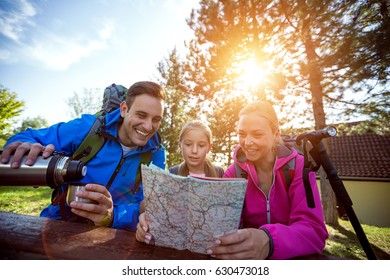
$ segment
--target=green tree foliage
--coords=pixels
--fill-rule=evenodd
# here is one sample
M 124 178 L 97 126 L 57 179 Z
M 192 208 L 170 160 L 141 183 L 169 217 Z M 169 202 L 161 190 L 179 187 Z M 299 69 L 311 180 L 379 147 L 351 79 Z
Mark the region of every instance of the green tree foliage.
M 69 112 L 70 117 L 74 118 L 78 118 L 83 114 L 94 114 L 100 110 L 102 106 L 103 95 L 104 93 L 100 88 L 96 88 L 94 89 L 84 89 L 83 94 L 79 94 L 76 92 L 74 92 L 73 96 L 65 100 L 65 101 L 69 108 Z
M 214 97 L 241 91 L 243 99 L 265 99 L 273 102 L 288 116 L 295 118 L 302 116 L 317 129 L 325 127 L 327 120 L 326 112 L 337 109 L 328 121 L 341 121 L 338 117 L 355 112 L 360 108 L 360 114 L 365 110 L 376 113 L 378 117 L 388 117 L 387 93 L 377 94 L 388 86 L 388 51 L 383 51 L 384 43 L 378 38 L 388 38 L 388 14 L 386 1 L 322 0 L 306 0 L 294 1 L 280 0 L 210 1 L 203 0 L 198 11 L 193 11 L 187 22 L 197 37 L 189 43 L 189 68 L 191 81 L 195 84 L 194 91 L 216 105 Z M 254 90 L 239 88 L 242 71 L 239 66 L 250 58 L 268 70 L 267 76 L 262 78 L 262 84 Z M 323 186 L 323 199 L 330 204 L 323 207 L 329 209 L 329 215 L 325 212 L 327 222 L 337 224 L 336 203 L 330 187 L 326 186 L 327 180 L 320 180 Z M 304 100 L 299 105 L 295 100 Z M 365 96 L 357 103 L 360 95 Z
M 291 57 L 299 63 L 299 73 L 303 79 L 299 85 L 311 91 L 311 100 L 316 129 L 323 128 L 326 124 L 326 117 L 325 112 L 336 108 L 340 110 L 342 118 L 332 116 L 334 121 L 347 120 L 346 116 L 351 115 L 357 112 L 371 115 L 372 119 L 376 122 L 388 114 L 388 100 L 384 97 L 389 94 L 384 90 L 388 84 L 388 72 L 389 68 L 388 57 L 383 56 L 383 46 L 366 41 L 370 37 L 374 40 L 378 35 L 377 26 L 381 27 L 388 17 L 388 11 L 380 13 L 378 8 L 383 6 L 383 1 L 346 1 L 282 1 L 279 11 L 282 19 L 286 19 L 291 30 L 289 42 L 293 48 L 285 45 Z M 325 173 L 321 169 L 321 194 L 326 223 L 333 224 L 338 224 L 335 195 L 331 189 Z M 294 49 L 303 51 L 304 55 L 300 55 Z M 382 5 L 375 7 L 374 3 L 382 2 Z M 366 13 L 360 17 L 359 13 Z M 382 36 L 385 32 L 379 32 Z M 377 13 L 383 15 L 378 17 Z
M 192 12 L 188 24 L 194 30 L 196 37 L 189 45 L 193 79 L 200 94 L 207 92 L 210 97 L 221 88 L 235 88 L 231 84 L 236 84 L 241 73 L 233 68 L 249 58 L 253 58 L 265 68 L 270 69 L 268 76 L 263 82 L 262 91 L 266 98 L 280 105 L 285 112 L 298 106 L 291 106 L 291 96 L 302 96 L 311 109 L 301 102 L 299 107 L 306 109 L 293 112 L 294 117 L 304 114 L 306 119 L 313 120 L 316 130 L 326 125 L 325 111 L 338 108 L 347 114 L 355 112 L 362 113 L 368 111 L 362 109 L 371 98 L 383 114 L 384 108 L 388 107 L 388 90 L 378 94 L 378 89 L 388 89 L 389 53 L 383 45 L 388 42 L 389 32 L 388 13 L 386 1 L 320 1 L 316 0 L 306 1 L 269 1 L 249 0 L 245 1 L 202 1 L 200 10 Z M 333 115 L 329 121 L 334 122 L 344 120 Z M 358 103 L 359 95 L 365 95 Z M 366 87 L 362 93 L 362 82 Z M 338 114 L 344 118 L 346 114 Z
M 208 119 L 210 123 L 210 128 L 213 133 L 214 142 L 212 147 L 213 155 L 213 161 L 217 163 L 225 169 L 232 163 L 232 153 L 237 144 L 237 132 L 236 125 L 238 118 L 238 114 L 242 107 L 244 107 L 246 100 L 238 96 L 228 96 L 224 95 L 218 96 L 216 95 L 214 99 L 213 112 L 208 114 Z
M 356 122 L 344 123 L 336 125 L 336 127 L 340 133 L 343 133 L 340 135 L 355 135 L 370 134 L 385 135 L 389 135 L 390 133 L 390 128 L 388 125 L 384 127 L 384 121 L 381 119 L 373 119 L 371 120 L 360 121 Z
M 389 90 L 390 86 L 390 50 L 389 46 L 390 38 L 390 27 L 389 2 L 385 0 L 367 0 L 365 1 L 358 1 L 359 5 L 355 5 L 353 21 L 353 29 L 346 40 L 339 64 L 347 64 L 345 76 L 350 77 L 354 83 L 349 84 L 355 92 L 364 92 L 368 94 L 364 94 L 359 102 L 351 102 L 347 104 L 347 115 L 366 115 L 368 120 L 353 130 L 371 133 L 388 134 L 389 132 L 388 124 L 390 120 L 390 94 Z M 363 129 L 367 126 L 371 128 Z
M 15 134 L 25 130 L 29 128 L 35 129 L 44 128 L 49 126 L 47 120 L 44 118 L 40 116 L 38 116 L 34 118 L 27 118 L 22 121 L 21 126 L 16 129 L 14 129 L 13 134 Z
M 0 88 L 0 139 L 6 140 L 10 136 L 10 132 L 9 130 L 11 126 L 12 119 L 18 116 L 22 113 L 24 105 L 24 101 L 17 101 L 17 94 L 12 92 L 2 86 Z
M 185 80 L 185 76 L 184 66 L 175 48 L 169 54 L 167 58 L 158 63 L 157 69 L 160 75 L 159 82 L 164 85 L 164 88 L 167 94 L 167 98 L 163 121 L 160 130 L 163 140 L 164 145 L 167 150 L 167 166 L 170 167 L 179 163 L 183 160 L 179 150 L 179 133 L 183 126 L 188 120 L 196 118 L 196 105 L 194 108 L 189 104 L 192 102 L 190 90 Z

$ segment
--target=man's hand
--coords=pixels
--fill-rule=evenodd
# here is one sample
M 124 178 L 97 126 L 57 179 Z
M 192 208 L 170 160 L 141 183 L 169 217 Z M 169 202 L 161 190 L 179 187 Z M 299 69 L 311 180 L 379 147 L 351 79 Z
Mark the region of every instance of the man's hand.
M 31 166 L 36 162 L 37 158 L 41 153 L 44 158 L 48 158 L 54 151 L 55 148 L 53 144 L 51 144 L 44 146 L 39 143 L 19 142 L 13 142 L 6 146 L 3 150 L 1 157 L 1 162 L 5 164 L 9 162 L 11 155 L 13 154 L 12 160 L 10 164 L 12 168 L 19 168 L 22 163 L 23 158 L 27 153 L 25 164 Z
M 87 184 L 85 187 L 85 191 L 79 191 L 75 194 L 79 197 L 84 198 L 88 198 L 92 200 L 97 202 L 97 204 L 78 202 L 74 201 L 70 203 L 71 211 L 75 214 L 82 217 L 90 219 L 97 226 L 111 227 L 114 218 L 113 209 L 113 203 L 111 195 L 105 186 L 96 184 Z

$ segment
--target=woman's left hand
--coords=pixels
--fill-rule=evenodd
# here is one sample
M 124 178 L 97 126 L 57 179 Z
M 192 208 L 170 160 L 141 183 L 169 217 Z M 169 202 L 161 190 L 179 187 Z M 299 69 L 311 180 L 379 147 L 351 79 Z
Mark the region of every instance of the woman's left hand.
M 209 249 L 207 253 L 219 259 L 266 259 L 270 250 L 269 245 L 269 237 L 263 230 L 251 228 L 247 228 L 245 229 L 240 229 L 233 233 L 225 235 L 216 240 L 217 245 Z
M 73 213 L 82 217 L 90 219 L 97 226 L 111 227 L 113 220 L 113 203 L 112 198 L 110 193 L 105 186 L 96 184 L 87 184 L 85 187 L 85 191 L 80 191 L 80 193 L 76 193 L 77 196 L 84 198 L 88 198 L 97 202 L 97 204 L 78 202 L 73 201 L 70 205 Z

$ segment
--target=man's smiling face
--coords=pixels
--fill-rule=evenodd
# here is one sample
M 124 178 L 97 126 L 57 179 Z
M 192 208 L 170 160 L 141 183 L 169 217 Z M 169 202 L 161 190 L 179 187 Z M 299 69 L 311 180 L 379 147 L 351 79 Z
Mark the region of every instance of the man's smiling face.
M 160 127 L 163 115 L 164 107 L 164 101 L 158 98 L 146 94 L 142 94 L 135 97 L 130 109 L 129 110 L 126 102 L 121 102 L 121 115 L 124 119 L 122 124 L 120 125 L 118 135 L 122 144 L 128 147 L 144 146 L 147 142 Z

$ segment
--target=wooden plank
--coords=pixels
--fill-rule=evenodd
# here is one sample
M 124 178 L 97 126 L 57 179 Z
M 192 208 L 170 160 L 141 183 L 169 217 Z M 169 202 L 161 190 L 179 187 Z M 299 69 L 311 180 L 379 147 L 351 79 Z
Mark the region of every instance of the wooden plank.
M 30 216 L 4 212 L 0 212 L 0 258 L 5 259 L 82 259 L 87 260 L 108 259 L 112 260 L 123 259 L 153 260 L 166 259 L 182 260 L 189 259 L 211 259 L 208 255 L 194 253 L 187 250 L 180 251 L 175 249 L 148 245 L 136 241 L 134 232 L 101 227 L 71 222 L 60 221 Z
M 212 259 L 210 256 L 191 252 L 187 250 L 178 250 L 170 248 L 148 245 L 136 241 L 134 232 L 71 222 L 54 220 L 32 216 L 4 212 L 0 211 L 0 259 L 17 259 L 30 260 L 34 259 L 87 260 L 118 260 L 122 259 L 145 260 L 187 260 L 191 259 L 204 260 Z M 331 256 L 315 255 L 294 258 L 300 260 L 336 260 L 342 258 Z

